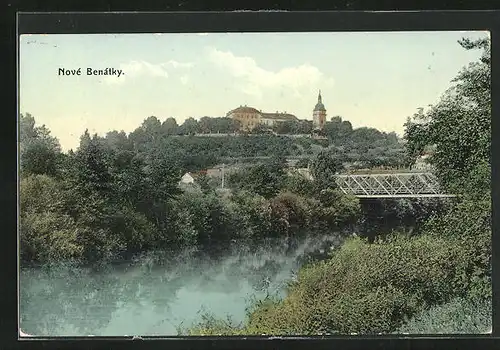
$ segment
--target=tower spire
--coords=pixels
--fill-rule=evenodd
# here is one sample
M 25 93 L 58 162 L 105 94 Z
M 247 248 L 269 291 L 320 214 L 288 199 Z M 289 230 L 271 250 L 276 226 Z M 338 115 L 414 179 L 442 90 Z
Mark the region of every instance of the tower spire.
M 318 103 L 322 103 L 321 90 L 319 90 L 318 101 Z

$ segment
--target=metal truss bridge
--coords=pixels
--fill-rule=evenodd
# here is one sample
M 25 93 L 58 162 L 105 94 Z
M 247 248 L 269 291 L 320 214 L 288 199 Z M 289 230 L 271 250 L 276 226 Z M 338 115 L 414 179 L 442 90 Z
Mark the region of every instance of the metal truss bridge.
M 437 179 L 432 173 L 425 173 L 410 172 L 406 173 L 368 174 L 357 174 L 335 175 L 335 181 L 341 191 L 346 194 L 350 194 L 360 198 L 402 198 L 449 197 L 455 197 L 455 195 L 445 194 L 440 191 Z

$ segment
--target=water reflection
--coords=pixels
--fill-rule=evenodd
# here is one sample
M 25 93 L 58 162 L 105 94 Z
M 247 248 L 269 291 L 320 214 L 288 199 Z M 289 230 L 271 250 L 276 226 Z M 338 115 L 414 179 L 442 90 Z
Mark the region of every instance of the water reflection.
M 252 298 L 261 298 L 270 293 L 284 294 L 286 285 L 305 258 L 318 251 L 340 243 L 339 236 L 329 235 L 294 242 L 292 250 L 287 240 L 267 240 L 251 245 L 234 245 L 226 254 L 215 257 L 192 249 L 177 253 L 169 252 L 159 252 L 147 254 L 127 262 L 97 270 L 66 265 L 58 265 L 23 269 L 21 273 L 21 327 L 25 333 L 47 336 L 99 335 L 104 336 L 139 335 L 176 335 L 179 324 L 188 325 L 199 319 L 202 309 L 223 318 L 229 315 L 237 322 L 244 320 L 246 307 Z

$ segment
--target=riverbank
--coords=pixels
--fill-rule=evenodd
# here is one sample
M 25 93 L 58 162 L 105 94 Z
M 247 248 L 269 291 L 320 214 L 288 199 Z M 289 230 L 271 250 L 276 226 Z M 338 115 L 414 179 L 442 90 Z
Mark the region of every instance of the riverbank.
M 361 334 L 416 333 L 484 333 L 491 325 L 492 316 L 491 299 L 491 231 L 483 226 L 482 231 L 470 232 L 457 232 L 454 237 L 442 232 L 438 236 L 430 229 L 419 236 L 395 235 L 369 243 L 359 238 L 348 239 L 339 250 L 334 250 L 329 259 L 304 266 L 298 272 L 296 280 L 288 286 L 285 298 L 268 297 L 257 301 L 250 307 L 243 323 L 216 317 L 208 312 L 201 321 L 179 330 L 182 335 L 281 335 Z M 476 220 L 483 215 L 477 213 Z

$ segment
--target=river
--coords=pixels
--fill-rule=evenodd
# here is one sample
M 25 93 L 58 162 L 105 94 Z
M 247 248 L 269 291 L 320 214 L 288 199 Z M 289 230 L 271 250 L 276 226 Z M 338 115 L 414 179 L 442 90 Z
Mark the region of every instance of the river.
M 253 300 L 263 298 L 268 294 L 284 296 L 288 282 L 293 279 L 300 266 L 313 255 L 320 255 L 342 243 L 338 235 L 299 239 L 292 244 L 282 239 L 269 239 L 253 245 L 235 245 L 223 253 L 213 256 L 190 248 L 179 252 L 159 252 L 146 254 L 131 260 L 109 265 L 99 269 L 78 267 L 65 264 L 56 264 L 49 266 L 22 268 L 20 276 L 20 299 L 21 329 L 26 333 L 38 336 L 127 336 L 178 335 L 178 327 L 187 327 L 200 320 L 204 312 L 223 318 L 230 316 L 236 323 L 245 320 L 245 309 Z

